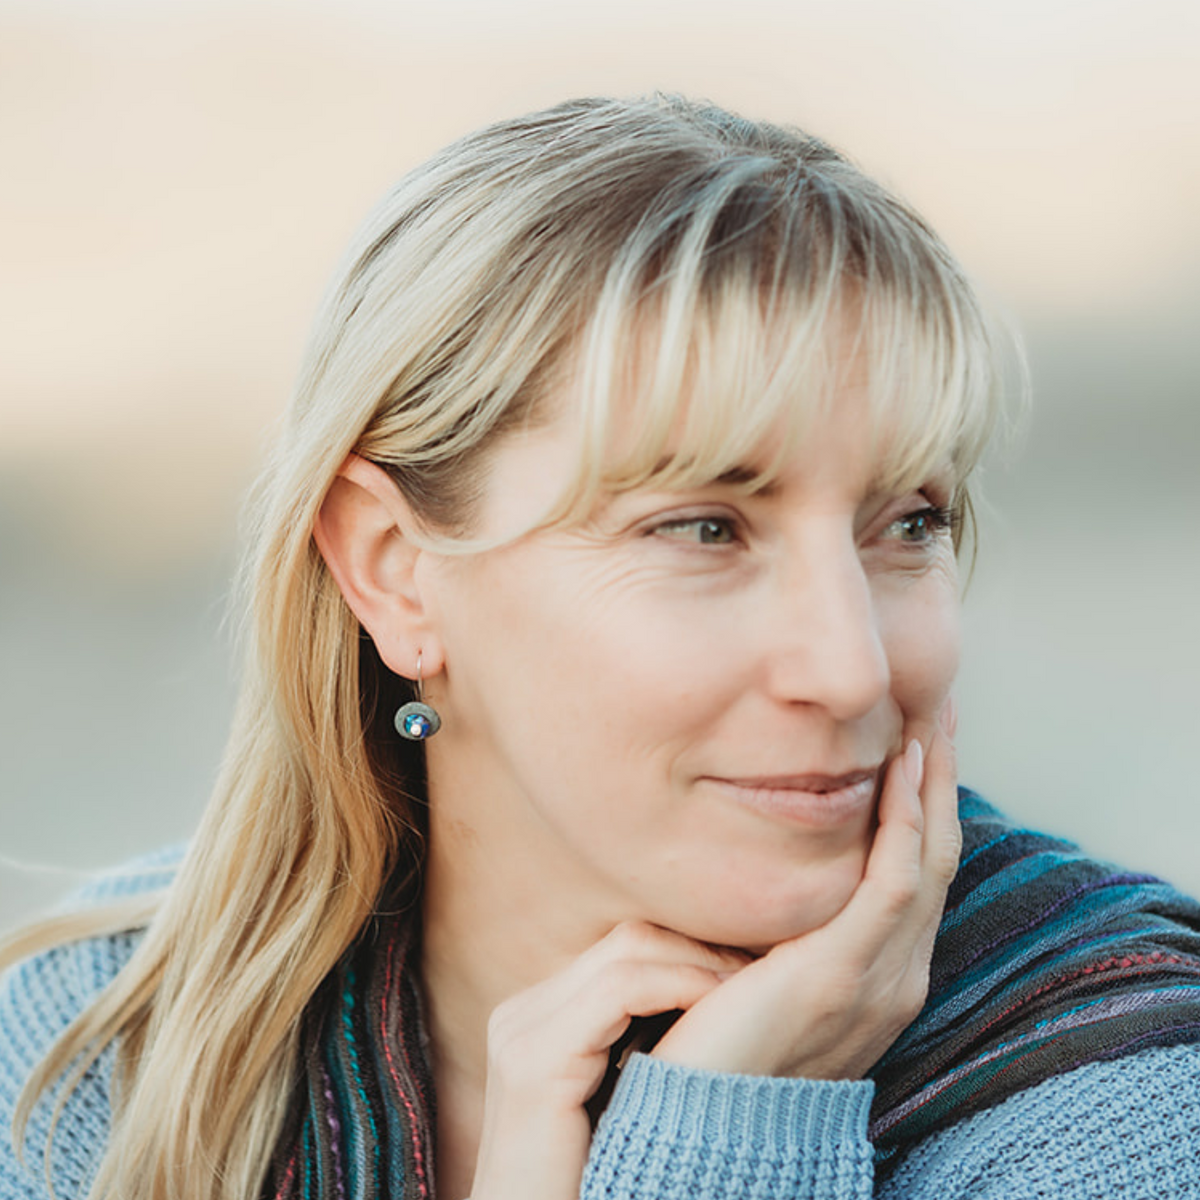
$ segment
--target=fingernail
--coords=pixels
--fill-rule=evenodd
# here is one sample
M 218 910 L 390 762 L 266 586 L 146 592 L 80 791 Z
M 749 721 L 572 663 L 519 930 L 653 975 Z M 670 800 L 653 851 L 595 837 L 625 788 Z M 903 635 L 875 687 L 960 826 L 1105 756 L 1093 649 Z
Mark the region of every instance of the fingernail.
M 957 698 L 952 694 L 946 700 L 941 713 L 941 721 L 942 727 L 948 737 L 953 738 L 956 732 L 958 720 L 957 705 Z
M 906 776 L 911 786 L 915 791 L 919 791 L 922 784 L 924 771 L 923 750 L 919 741 L 914 738 L 910 742 L 906 750 L 904 758 L 904 768 Z

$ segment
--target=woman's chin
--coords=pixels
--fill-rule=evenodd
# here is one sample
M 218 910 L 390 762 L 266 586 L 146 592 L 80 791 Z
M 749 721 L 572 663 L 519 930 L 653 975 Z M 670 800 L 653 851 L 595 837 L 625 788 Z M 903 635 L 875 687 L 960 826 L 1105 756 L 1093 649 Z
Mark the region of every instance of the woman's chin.
M 862 879 L 866 853 L 859 852 L 834 862 L 813 866 L 798 876 L 770 882 L 760 877 L 756 884 L 714 887 L 670 925 L 681 933 L 707 943 L 739 948 L 759 957 L 780 943 L 800 937 L 827 924 L 846 906 Z

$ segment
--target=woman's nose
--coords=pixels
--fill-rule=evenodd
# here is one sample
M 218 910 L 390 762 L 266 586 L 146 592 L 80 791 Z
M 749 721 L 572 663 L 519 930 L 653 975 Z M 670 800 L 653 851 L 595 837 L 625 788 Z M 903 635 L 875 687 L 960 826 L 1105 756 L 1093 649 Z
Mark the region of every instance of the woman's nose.
M 868 577 L 853 543 L 834 552 L 803 556 L 780 573 L 774 645 L 769 651 L 769 684 L 772 695 L 783 702 L 821 705 L 839 720 L 861 717 L 887 696 L 892 681 Z

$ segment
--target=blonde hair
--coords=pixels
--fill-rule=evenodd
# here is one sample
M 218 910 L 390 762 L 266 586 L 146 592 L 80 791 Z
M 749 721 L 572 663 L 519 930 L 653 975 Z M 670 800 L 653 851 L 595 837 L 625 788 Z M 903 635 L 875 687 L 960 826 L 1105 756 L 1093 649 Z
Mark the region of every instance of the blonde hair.
M 819 140 L 673 97 L 641 100 L 581 100 L 490 127 L 461 140 L 406 177 L 365 222 L 322 306 L 281 442 L 258 490 L 245 586 L 250 599 L 241 695 L 216 792 L 186 858 L 127 967 L 66 1032 L 29 1082 L 17 1118 L 22 1130 L 39 1095 L 62 1075 L 71 1086 L 107 1044 L 117 1042 L 115 1124 L 91 1195 L 129 1200 L 245 1200 L 258 1194 L 296 1075 L 301 1019 L 314 992 L 380 905 L 408 904 L 419 893 L 423 759 L 389 730 L 390 714 L 409 686 L 387 673 L 343 601 L 310 537 L 314 519 L 339 466 L 352 450 L 387 468 L 436 540 L 470 550 L 472 511 L 497 437 L 551 417 L 567 395 L 583 415 L 578 477 L 546 520 L 574 520 L 603 489 L 695 483 L 756 462 L 750 487 L 767 478 L 821 405 L 835 402 L 840 344 L 867 361 L 883 472 L 898 487 L 949 461 L 965 506 L 965 483 L 993 423 L 998 378 L 993 337 L 967 280 L 940 241 L 912 210 Z M 19 950 L 145 921 L 146 912 L 103 910 L 23 938 Z M 618 454 L 617 424 L 632 418 L 640 437 Z M 779 446 L 781 455 L 762 461 L 762 445 Z

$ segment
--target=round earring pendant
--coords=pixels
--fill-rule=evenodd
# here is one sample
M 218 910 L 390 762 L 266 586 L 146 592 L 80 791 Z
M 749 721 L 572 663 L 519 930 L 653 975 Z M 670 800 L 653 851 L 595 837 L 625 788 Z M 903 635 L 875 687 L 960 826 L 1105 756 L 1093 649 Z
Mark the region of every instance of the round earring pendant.
M 405 704 L 397 710 L 394 720 L 395 727 L 400 736 L 408 740 L 422 741 L 434 735 L 441 726 L 441 719 L 438 713 L 430 706 L 421 702 L 414 701 Z

